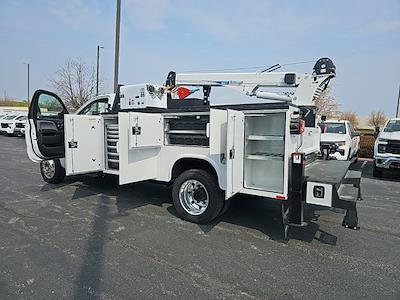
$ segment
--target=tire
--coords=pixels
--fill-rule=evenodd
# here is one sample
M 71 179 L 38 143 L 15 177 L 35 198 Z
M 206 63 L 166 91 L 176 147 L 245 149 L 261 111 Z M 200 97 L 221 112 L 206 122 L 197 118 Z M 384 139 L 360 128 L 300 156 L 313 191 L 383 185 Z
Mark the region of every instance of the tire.
M 373 171 L 373 177 L 381 178 L 383 174 L 383 172 L 382 168 L 377 167 L 374 162 Z
M 224 201 L 223 191 L 219 187 L 216 178 L 207 171 L 199 169 L 191 169 L 184 172 L 177 177 L 173 185 L 172 195 L 174 206 L 180 218 L 192 222 L 202 224 L 208 223 L 215 219 L 223 209 Z
M 64 180 L 65 176 L 65 170 L 62 166 L 58 158 L 54 160 L 49 160 L 41 161 L 40 164 L 40 169 L 43 180 L 48 183 L 52 184 L 56 184 L 60 183 Z
M 350 161 L 352 157 L 351 158 L 351 153 L 352 149 L 350 147 L 349 149 L 349 153 L 348 154 L 347 161 Z

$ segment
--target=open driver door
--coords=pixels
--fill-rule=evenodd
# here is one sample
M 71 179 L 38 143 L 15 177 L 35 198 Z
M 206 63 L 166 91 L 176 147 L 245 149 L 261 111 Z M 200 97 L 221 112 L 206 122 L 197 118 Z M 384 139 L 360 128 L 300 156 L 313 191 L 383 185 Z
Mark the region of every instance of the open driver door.
M 33 161 L 38 162 L 45 160 L 60 158 L 65 157 L 64 134 L 64 115 L 69 113 L 62 101 L 56 94 L 43 90 L 37 90 L 34 94 L 29 109 L 28 118 L 25 135 L 26 139 L 27 151 L 29 158 Z

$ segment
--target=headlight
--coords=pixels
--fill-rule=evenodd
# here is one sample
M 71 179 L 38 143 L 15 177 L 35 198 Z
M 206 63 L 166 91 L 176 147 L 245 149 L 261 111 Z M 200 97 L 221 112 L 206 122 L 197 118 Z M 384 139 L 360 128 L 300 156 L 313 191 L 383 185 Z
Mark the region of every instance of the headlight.
M 378 144 L 379 143 L 387 144 L 388 140 L 387 139 L 379 138 L 378 140 Z
M 378 144 L 378 153 L 386 153 L 386 145 L 384 144 Z

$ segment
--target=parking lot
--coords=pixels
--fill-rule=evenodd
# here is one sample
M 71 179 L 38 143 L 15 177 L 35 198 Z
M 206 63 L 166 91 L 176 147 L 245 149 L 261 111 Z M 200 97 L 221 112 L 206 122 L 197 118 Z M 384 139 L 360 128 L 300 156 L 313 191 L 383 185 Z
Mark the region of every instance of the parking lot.
M 240 299 L 400 299 L 400 181 L 393 176 L 379 180 L 372 178 L 372 167 L 370 161 L 363 169 L 362 189 L 364 200 L 357 204 L 361 229 L 357 231 L 346 229 L 341 226 L 343 214 L 310 206 L 307 212 L 308 227 L 303 230 L 292 230 L 289 241 L 284 241 L 279 204 L 261 199 L 240 196 L 235 199 L 229 211 L 215 223 L 201 226 L 183 221 L 176 217 L 168 187 L 151 183 L 140 183 L 119 187 L 113 178 L 98 178 L 86 176 L 70 178 L 60 185 L 48 185 L 42 179 L 37 164 L 32 163 L 26 155 L 24 138 L 0 136 L 0 299 L 57 299 L 61 298 L 114 299 L 130 298 L 151 299 L 159 298 Z

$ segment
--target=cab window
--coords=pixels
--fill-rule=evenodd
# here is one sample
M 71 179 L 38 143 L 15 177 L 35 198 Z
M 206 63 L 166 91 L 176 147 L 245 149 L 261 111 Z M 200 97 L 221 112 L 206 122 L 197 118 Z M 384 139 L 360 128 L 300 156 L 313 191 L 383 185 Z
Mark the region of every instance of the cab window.
M 57 119 L 63 119 L 64 108 L 57 98 L 51 95 L 47 94 L 42 94 L 39 96 L 38 103 L 38 107 L 37 118 L 40 119 L 46 118 Z
M 331 133 L 342 134 L 346 134 L 346 128 L 345 123 L 323 123 L 322 126 L 320 125 L 323 133 Z
M 80 115 L 99 115 L 99 114 L 107 112 L 108 106 L 108 99 L 102 99 L 95 101 L 90 104 L 79 112 Z
M 396 132 L 400 131 L 400 120 L 390 120 L 387 124 L 384 130 L 384 132 Z

